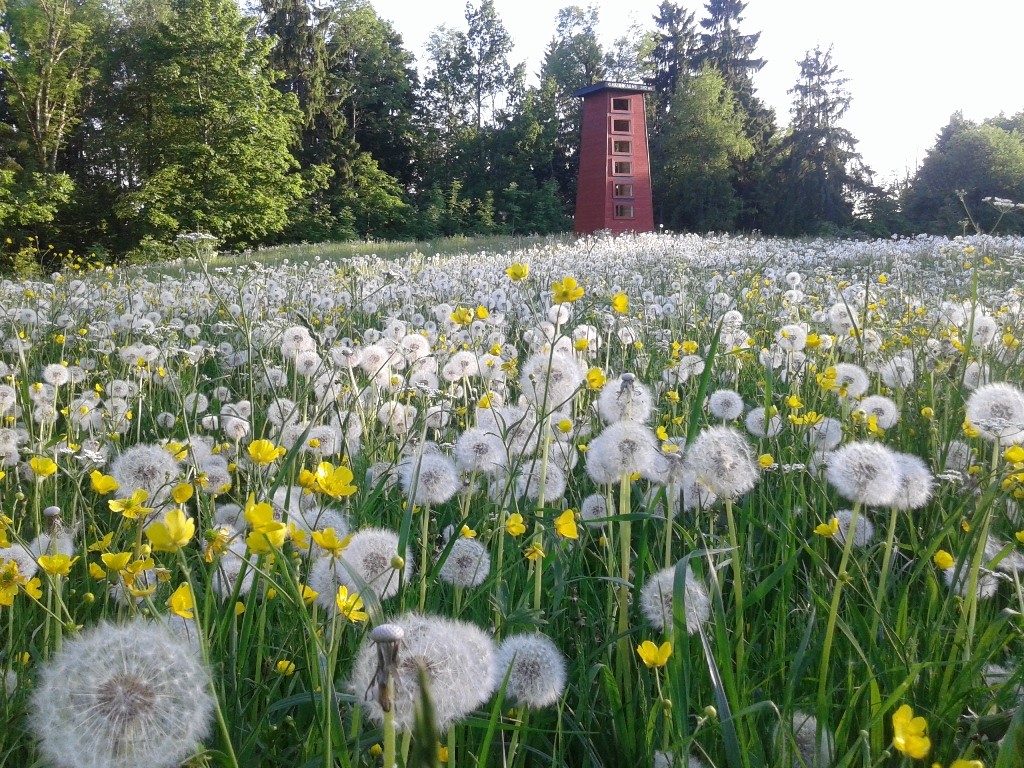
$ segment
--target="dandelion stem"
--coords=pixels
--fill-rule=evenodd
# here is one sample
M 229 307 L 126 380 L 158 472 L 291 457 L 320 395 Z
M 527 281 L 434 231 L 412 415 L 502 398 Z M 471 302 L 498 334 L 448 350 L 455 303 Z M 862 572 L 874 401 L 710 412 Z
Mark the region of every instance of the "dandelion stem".
M 879 581 L 874 604 L 874 615 L 871 628 L 870 637 L 874 640 L 877 632 L 885 597 L 885 593 L 894 543 L 895 529 L 899 510 L 893 506 L 890 511 L 890 516 L 886 539 L 883 551 L 883 557 L 879 577 Z
M 742 674 L 745 653 L 744 646 L 744 598 L 742 584 L 742 566 L 741 555 L 733 507 L 732 497 L 725 497 L 725 507 L 730 540 L 731 558 L 733 577 L 733 588 L 736 617 L 736 674 Z
M 619 512 L 620 583 L 618 587 L 618 610 L 617 623 L 618 645 L 618 665 L 624 692 L 628 700 L 632 696 L 631 686 L 630 663 L 632 659 L 631 647 L 628 638 L 628 615 L 630 587 L 629 583 L 631 567 L 631 521 L 629 517 L 631 505 L 631 486 L 629 473 L 624 473 L 620 479 Z
M 816 709 L 819 719 L 826 719 L 825 715 L 829 710 L 827 700 L 829 665 L 840 601 L 843 586 L 848 577 L 846 570 L 852 550 L 853 542 L 860 513 L 860 502 L 856 502 L 853 507 L 845 541 L 829 612 L 819 668 L 818 679 L 817 705 Z

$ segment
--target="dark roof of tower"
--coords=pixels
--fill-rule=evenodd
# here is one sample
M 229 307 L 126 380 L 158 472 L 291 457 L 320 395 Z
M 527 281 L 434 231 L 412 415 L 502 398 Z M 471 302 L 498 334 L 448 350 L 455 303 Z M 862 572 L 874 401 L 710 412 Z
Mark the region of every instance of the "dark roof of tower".
M 601 81 L 577 90 L 572 95 L 576 97 L 581 97 L 604 90 L 613 90 L 636 93 L 650 93 L 654 91 L 654 88 L 641 83 L 614 81 Z

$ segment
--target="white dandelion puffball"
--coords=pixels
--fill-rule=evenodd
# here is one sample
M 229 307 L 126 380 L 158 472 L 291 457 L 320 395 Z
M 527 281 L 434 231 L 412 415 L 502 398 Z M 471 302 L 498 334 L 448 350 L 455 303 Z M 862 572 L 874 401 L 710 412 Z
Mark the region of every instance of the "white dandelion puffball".
M 474 624 L 438 617 L 408 613 L 388 621 L 403 630 L 403 638 L 399 647 L 397 664 L 393 671 L 394 692 L 393 707 L 396 729 L 406 733 L 413 727 L 416 704 L 420 697 L 419 670 L 424 672 L 434 710 L 435 725 L 440 732 L 460 720 L 490 698 L 495 665 L 493 640 Z M 377 686 L 373 685 L 378 663 L 376 644 L 367 636 L 354 661 L 350 690 L 363 700 L 364 711 L 374 723 L 383 723 L 383 711 L 377 698 Z
M 671 631 L 673 624 L 673 613 L 675 565 L 655 573 L 640 591 L 640 606 L 644 615 L 657 630 Z M 684 602 L 686 621 L 686 629 L 689 635 L 695 633 L 700 625 L 707 622 L 711 614 L 711 602 L 706 589 L 696 578 L 688 564 L 686 567 L 684 595 L 680 596 Z
M 597 400 L 597 406 L 600 417 L 607 424 L 624 420 L 629 420 L 643 423 L 649 420 L 653 411 L 654 400 L 650 389 L 635 379 L 632 373 L 625 373 L 605 383 Z
M 822 728 L 820 742 L 818 738 L 818 721 L 813 715 L 800 711 L 795 711 L 788 728 L 781 724 L 776 724 L 773 733 L 776 753 L 791 758 L 789 762 L 794 768 L 831 768 L 834 760 L 834 737 L 828 728 Z
M 870 520 L 865 515 L 859 515 L 853 537 L 853 546 L 860 548 L 868 547 L 874 537 L 875 529 Z M 838 528 L 833 539 L 841 546 L 845 544 L 852 520 L 852 510 L 845 509 L 837 512 L 835 516 L 838 522 Z
M 965 408 L 967 419 L 985 440 L 1007 443 L 1024 443 L 1024 392 L 1015 386 L 1004 382 L 997 382 L 980 386 L 971 395 L 967 401 Z
M 460 588 L 475 587 L 483 583 L 489 575 L 490 567 L 490 556 L 483 544 L 474 538 L 459 537 L 452 544 L 447 557 L 438 570 L 438 576 L 444 582 Z
M 858 441 L 845 444 L 828 456 L 827 479 L 840 495 L 850 501 L 871 506 L 885 506 L 895 502 L 899 488 L 900 471 L 893 451 L 878 443 Z
M 969 559 L 958 560 L 950 567 L 943 570 L 942 575 L 948 588 L 954 591 L 963 597 L 966 597 L 970 588 L 970 575 L 971 567 Z M 976 597 L 980 600 L 985 600 L 994 597 L 998 591 L 999 581 L 997 576 L 990 571 L 982 567 L 978 572 L 976 588 Z
M 861 412 L 865 418 L 875 417 L 877 426 L 882 429 L 889 429 L 897 424 L 901 418 L 899 408 L 893 399 L 880 395 L 872 395 L 862 399 L 854 412 Z
M 160 503 L 169 493 L 172 482 L 178 477 L 180 471 L 178 463 L 168 450 L 159 445 L 145 444 L 137 444 L 127 449 L 112 462 L 109 473 L 120 485 L 119 493 L 127 497 L 137 490 L 144 490 L 148 493 L 147 506 L 153 507 Z
M 40 750 L 49 762 L 62 768 L 175 768 L 195 751 L 208 733 L 214 702 L 210 689 L 210 675 L 196 653 L 178 639 L 166 625 L 137 618 L 123 625 L 101 624 L 64 643 L 63 649 L 42 666 L 38 684 L 31 700 L 30 725 L 39 741 Z
M 718 389 L 708 397 L 707 405 L 712 417 L 719 420 L 728 421 L 737 419 L 742 415 L 744 408 L 744 402 L 741 396 L 736 391 L 729 389 Z
M 347 547 L 343 550 L 341 558 L 323 558 L 314 565 L 309 578 L 309 585 L 319 593 L 317 600 L 329 611 L 336 609 L 335 594 L 339 585 L 346 585 L 350 591 L 359 592 L 367 588 L 371 589 L 379 599 L 386 599 L 395 595 L 399 586 L 399 569 L 407 583 L 412 573 L 412 558 L 408 549 L 400 555 L 398 548 L 399 536 L 391 530 L 376 528 L 366 528 L 353 534 Z
M 860 366 L 850 363 L 839 363 L 834 366 L 835 374 L 834 383 L 839 394 L 843 394 L 851 399 L 859 397 L 865 393 L 870 385 L 870 381 L 867 372 Z
M 920 458 L 912 454 L 897 453 L 895 457 L 900 473 L 898 491 L 892 505 L 901 510 L 907 510 L 918 509 L 926 505 L 932 496 L 934 481 L 932 474 L 927 464 Z
M 438 453 L 425 453 L 420 456 L 412 456 L 402 461 L 398 469 L 401 486 L 406 495 L 412 497 L 412 503 L 419 505 L 440 505 L 451 499 L 461 488 L 455 463 L 445 455 Z
M 567 680 L 565 658 L 551 639 L 540 633 L 528 633 L 508 636 L 497 649 L 493 687 L 496 691 L 505 681 L 505 699 L 517 706 L 523 706 L 533 709 L 542 708 L 556 704 L 565 691 Z
M 686 453 L 687 466 L 694 472 L 697 480 L 708 488 L 717 496 L 725 498 L 736 498 L 751 490 L 759 480 L 760 468 L 751 445 L 739 431 L 731 427 L 717 426 L 701 430 Z
M 637 422 L 624 420 L 612 423 L 599 433 L 591 442 L 585 458 L 586 471 L 595 483 L 616 483 L 625 475 L 646 471 L 657 464 L 660 456 L 657 438 L 650 428 Z
M 781 433 L 783 426 L 781 418 L 777 414 L 769 417 L 764 407 L 757 407 L 748 412 L 744 422 L 747 429 L 753 436 L 763 439 L 776 437 Z

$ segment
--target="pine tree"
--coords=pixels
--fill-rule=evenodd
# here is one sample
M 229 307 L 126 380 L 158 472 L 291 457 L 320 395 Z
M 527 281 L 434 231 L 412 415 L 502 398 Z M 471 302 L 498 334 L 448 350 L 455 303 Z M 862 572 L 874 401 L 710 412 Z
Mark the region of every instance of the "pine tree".
M 669 104 L 675 95 L 678 83 L 682 77 L 695 72 L 695 60 L 698 48 L 698 37 L 694 13 L 669 0 L 662 0 L 654 19 L 655 24 L 654 45 L 651 55 L 654 65 L 654 73 L 648 84 L 654 87 L 655 121 L 667 112 Z
M 780 173 L 782 186 L 777 197 L 782 207 L 776 211 L 774 219 L 780 232 L 790 234 L 818 231 L 825 227 L 844 227 L 852 224 L 855 197 L 870 190 L 870 171 L 864 166 L 856 149 L 857 141 L 849 130 L 839 124 L 851 105 L 851 96 L 845 87 L 847 82 L 832 59 L 830 47 L 826 52 L 817 47 L 800 62 L 800 74 L 796 85 L 788 92 L 794 96 L 791 127 L 781 143 Z

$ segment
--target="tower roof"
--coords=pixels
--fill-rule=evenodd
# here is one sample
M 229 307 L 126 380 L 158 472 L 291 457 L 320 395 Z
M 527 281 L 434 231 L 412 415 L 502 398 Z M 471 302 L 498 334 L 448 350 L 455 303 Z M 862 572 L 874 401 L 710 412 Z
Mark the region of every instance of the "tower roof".
M 650 93 L 654 91 L 654 88 L 641 83 L 614 81 L 601 81 L 577 90 L 573 94 L 574 97 L 582 97 L 605 90 L 613 90 L 634 93 Z

